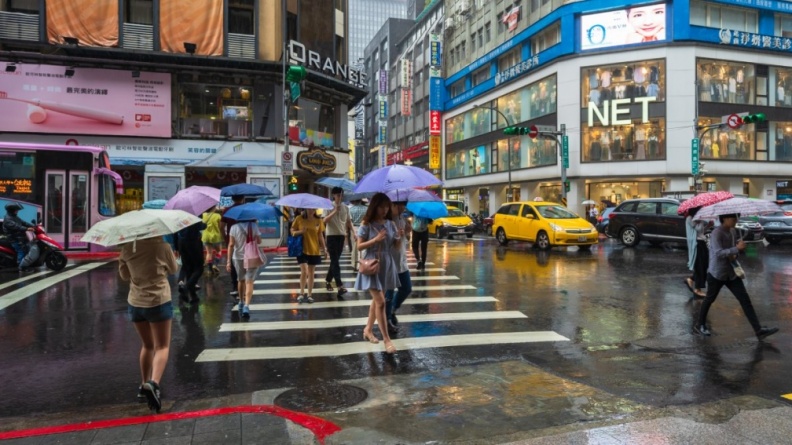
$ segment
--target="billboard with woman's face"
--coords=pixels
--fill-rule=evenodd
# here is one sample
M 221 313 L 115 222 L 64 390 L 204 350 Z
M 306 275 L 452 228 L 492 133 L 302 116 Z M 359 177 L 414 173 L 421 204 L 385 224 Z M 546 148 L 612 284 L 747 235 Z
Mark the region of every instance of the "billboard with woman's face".
M 638 5 L 621 10 L 585 15 L 581 16 L 581 50 L 598 49 L 621 45 L 666 40 L 666 5 L 662 3 L 649 5 Z

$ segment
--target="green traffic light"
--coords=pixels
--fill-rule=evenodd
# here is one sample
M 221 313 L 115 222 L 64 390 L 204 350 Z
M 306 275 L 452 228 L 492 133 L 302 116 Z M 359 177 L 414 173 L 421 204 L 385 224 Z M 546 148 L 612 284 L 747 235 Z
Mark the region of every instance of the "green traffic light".
M 767 121 L 766 120 L 766 115 L 763 113 L 758 113 L 754 114 L 749 114 L 742 118 L 744 124 L 749 124 Z
M 503 131 L 505 135 L 513 135 L 517 134 L 517 127 L 505 127 Z
M 303 80 L 307 77 L 307 71 L 305 67 L 301 66 L 290 66 L 287 71 L 286 80 L 290 82 L 299 82 Z

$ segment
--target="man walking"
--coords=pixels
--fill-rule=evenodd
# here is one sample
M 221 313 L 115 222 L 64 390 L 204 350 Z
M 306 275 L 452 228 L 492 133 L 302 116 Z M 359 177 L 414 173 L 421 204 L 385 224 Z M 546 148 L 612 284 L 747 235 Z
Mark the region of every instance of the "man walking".
M 761 326 L 741 277 L 736 274 L 733 264 L 736 260 L 738 255 L 745 250 L 746 245 L 741 239 L 735 243 L 735 228 L 739 215 L 735 214 L 719 215 L 721 225 L 714 230 L 710 236 L 709 264 L 707 276 L 707 294 L 702 304 L 697 322 L 693 329 L 694 333 L 705 336 L 710 336 L 711 332 L 706 323 L 708 312 L 724 285 L 732 292 L 739 302 L 759 341 L 777 332 L 779 328 L 769 328 Z
M 327 248 L 330 259 L 330 265 L 325 279 L 326 283 L 326 290 L 333 291 L 332 282 L 334 278 L 337 288 L 337 297 L 340 298 L 348 292 L 343 286 L 343 282 L 341 278 L 340 258 L 343 250 L 346 234 L 353 230 L 349 209 L 342 203 L 343 193 L 343 189 L 339 187 L 334 187 L 331 192 L 333 200 L 334 209 L 328 213 L 324 220 L 327 233 Z

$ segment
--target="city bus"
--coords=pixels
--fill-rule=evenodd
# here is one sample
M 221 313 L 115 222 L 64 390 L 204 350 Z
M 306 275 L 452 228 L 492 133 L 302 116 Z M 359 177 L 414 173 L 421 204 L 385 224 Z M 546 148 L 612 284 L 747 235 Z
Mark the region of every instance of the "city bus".
M 121 176 L 110 169 L 109 157 L 105 149 L 101 147 L 0 142 L 0 221 L 5 215 L 5 205 L 10 202 L 20 203 L 24 209 L 18 214 L 26 221 L 34 220 L 42 224 L 49 235 L 63 245 L 65 250 L 75 251 L 104 250 L 99 246 L 80 241 L 84 234 L 95 222 L 116 216 L 116 193 L 123 193 L 123 182 Z

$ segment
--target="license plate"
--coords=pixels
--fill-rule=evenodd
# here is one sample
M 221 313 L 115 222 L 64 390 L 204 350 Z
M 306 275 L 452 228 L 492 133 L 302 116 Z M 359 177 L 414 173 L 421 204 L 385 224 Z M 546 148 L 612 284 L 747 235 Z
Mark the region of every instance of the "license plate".
M 585 236 L 579 236 L 578 239 L 579 242 L 585 242 L 587 239 L 587 237 Z
M 459 233 L 463 233 L 466 231 L 463 229 L 457 229 L 457 232 Z
M 778 222 L 771 222 L 766 225 L 769 227 L 778 227 L 782 224 Z

